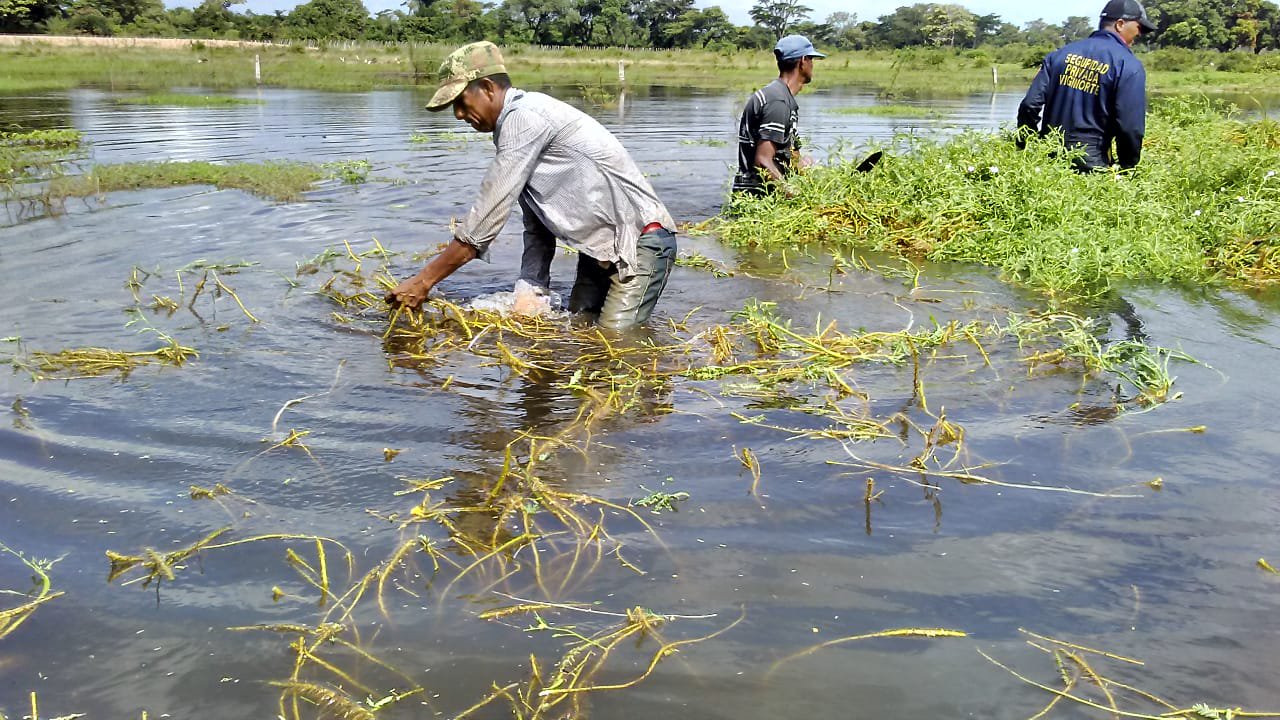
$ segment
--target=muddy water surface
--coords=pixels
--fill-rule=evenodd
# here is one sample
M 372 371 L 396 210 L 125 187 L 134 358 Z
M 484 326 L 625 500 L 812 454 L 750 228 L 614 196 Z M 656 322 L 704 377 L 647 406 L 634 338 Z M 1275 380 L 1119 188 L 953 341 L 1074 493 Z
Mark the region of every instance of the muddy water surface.
M 787 398 L 742 390 L 749 379 L 674 383 L 598 428 L 587 453 L 548 457 L 544 475 L 559 486 L 624 504 L 656 489 L 689 494 L 675 512 L 645 513 L 662 543 L 617 513 L 609 522 L 641 576 L 610 558 L 556 601 L 713 617 L 672 622 L 668 639 L 705 635 L 744 615 L 733 630 L 667 659 L 639 686 L 590 696 L 594 718 L 940 717 L 1028 718 L 1050 699 L 979 656 L 979 648 L 1039 682 L 1057 682 L 1052 660 L 1024 642 L 1021 628 L 1147 661 L 1143 668 L 1098 660 L 1100 669 L 1175 702 L 1279 710 L 1280 579 L 1255 565 L 1260 556 L 1280 565 L 1276 366 L 1280 308 L 1273 295 L 1136 285 L 1095 311 L 1115 339 L 1136 333 L 1201 361 L 1172 366 L 1182 398 L 1142 414 L 1106 413 L 1115 378 L 1084 381 L 1073 371 L 1028 373 L 1014 346 L 992 346 L 990 365 L 969 344 L 921 368 L 929 408 L 965 429 L 966 465 L 1019 488 L 961 483 L 831 465 L 855 456 L 900 465 L 921 451 L 913 434 L 845 445 L 741 422 L 733 413 L 796 429 L 823 425 L 794 406 L 830 391 L 792 387 Z M 374 513 L 408 512 L 403 478 L 460 478 L 444 492 L 465 499 L 500 471 L 505 447 L 523 431 L 549 436 L 569 426 L 582 401 L 557 376 L 526 379 L 461 352 L 445 365 L 390 369 L 378 334 L 333 319 L 334 304 L 315 293 L 324 275 L 297 277 L 296 268 L 328 247 L 391 248 L 396 274 L 413 272 L 411 255 L 447 239 L 449 217 L 465 213 L 492 148 L 450 117 L 424 112 L 422 94 L 262 91 L 263 104 L 219 110 L 118 106 L 107 93 L 83 91 L 2 100 L 0 121 L 83 130 L 92 160 L 369 160 L 374 181 L 354 187 L 329 180 L 300 203 L 275 204 L 238 192 L 187 186 L 67 202 L 63 215 L 10 221 L 0 232 L 0 331 L 6 352 L 88 346 L 150 350 L 156 341 L 127 327 L 132 268 L 155 272 L 139 293 L 179 296 L 174 271 L 195 262 L 253 265 L 221 276 L 261 322 L 251 323 L 227 295 L 147 319 L 201 354 L 183 368 L 141 368 L 126 378 L 33 382 L 23 372 L 0 376 L 0 464 L 0 541 L 33 557 L 54 559 L 53 587 L 66 592 L 0 643 L 0 712 L 19 718 L 36 690 L 45 716 L 246 718 L 276 716 L 277 680 L 288 677 L 294 658 L 280 635 L 228 631 L 229 626 L 318 622 L 316 594 L 286 561 L 284 542 L 205 552 L 159 589 L 108 582 L 105 551 L 173 550 L 227 525 L 238 538 L 264 533 L 322 534 L 352 548 L 357 574 L 371 569 L 399 543 L 399 532 Z M 740 271 L 729 279 L 677 267 L 654 323 L 682 320 L 695 333 L 759 298 L 804 329 L 835 320 L 841 328 L 891 331 L 953 320 L 996 320 L 1043 303 L 978 268 L 927 267 L 916 290 L 892 271 L 832 273 L 830 260 L 735 253 L 702 236 L 681 243 Z M 390 717 L 449 717 L 528 671 L 528 655 L 556 658 L 565 639 L 526 630 L 528 617 L 486 623 L 476 613 L 505 602 L 486 581 L 442 588 L 410 575 L 388 594 L 388 616 L 363 612 L 357 621 L 366 645 L 428 692 L 380 713 Z M 698 221 L 717 213 L 732 171 L 734 121 L 743 97 L 656 90 L 592 112 L 620 136 L 679 220 Z M 819 92 L 801 97 L 805 131 L 820 158 L 833 147 L 851 156 L 898 133 L 998 127 L 1014 115 L 1017 93 L 931 103 L 939 116 L 898 120 L 838 113 L 872 98 Z M 923 421 L 910 367 L 879 364 L 852 373 L 871 415 Z M 518 218 L 511 221 L 488 264 L 474 262 L 440 287 L 453 300 L 510 288 L 519 255 Z M 968 638 L 874 640 L 836 645 L 768 670 L 775 661 L 827 640 L 900 627 L 951 627 Z M 643 650 L 609 665 L 599 681 L 623 683 L 645 670 Z M 0 587 L 25 591 L 29 571 L 7 557 L 0 561 Z M 763 468 L 756 497 L 734 449 L 752 448 Z M 589 633 L 601 618 L 565 610 L 545 620 Z M 237 493 L 218 502 L 191 500 L 188 488 L 222 483 Z M 369 667 L 351 671 L 381 695 L 400 688 Z M 308 431 L 307 448 L 266 450 L 289 430 Z M 557 259 L 554 284 L 567 293 L 574 259 Z M 1136 496 L 1121 499 L 1034 489 L 1039 486 Z M 864 503 L 867 477 L 885 494 Z M 348 577 L 333 558 L 335 584 Z M 902 266 L 870 255 L 871 266 Z

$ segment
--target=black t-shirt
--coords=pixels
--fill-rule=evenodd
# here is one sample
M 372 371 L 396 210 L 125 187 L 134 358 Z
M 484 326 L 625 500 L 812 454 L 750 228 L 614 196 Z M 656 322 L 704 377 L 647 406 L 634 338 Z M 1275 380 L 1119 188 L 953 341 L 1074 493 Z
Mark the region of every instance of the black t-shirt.
M 752 94 L 742 113 L 738 136 L 738 170 L 733 186 L 734 191 L 759 191 L 763 189 L 760 174 L 761 170 L 755 166 L 755 155 L 759 141 L 768 140 L 776 146 L 775 162 L 784 175 L 790 171 L 793 153 L 799 150 L 798 128 L 798 105 L 788 86 L 778 78 L 768 85 Z

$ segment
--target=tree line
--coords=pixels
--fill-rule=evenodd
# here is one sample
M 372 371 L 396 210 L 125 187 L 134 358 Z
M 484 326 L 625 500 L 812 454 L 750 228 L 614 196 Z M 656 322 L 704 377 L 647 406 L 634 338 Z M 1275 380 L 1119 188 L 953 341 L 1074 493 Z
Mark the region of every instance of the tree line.
M 232 10 L 241 0 L 205 0 L 193 8 L 165 8 L 161 0 L 0 0 L 0 32 L 242 39 L 246 40 L 463 42 L 483 37 L 497 42 L 573 46 L 617 46 L 658 48 L 767 49 L 782 35 L 794 32 L 808 35 L 819 47 L 840 50 L 936 46 L 967 49 L 1023 44 L 1032 47 L 1056 46 L 1096 30 L 1097 18 L 1074 16 L 1056 24 L 1037 20 L 1018 26 L 994 14 L 978 15 L 957 4 L 921 3 L 901 7 L 874 20 L 861 20 L 851 12 L 835 12 L 819 22 L 800 0 L 758 0 L 750 10 L 751 26 L 735 25 L 718 5 L 698 9 L 691 0 L 407 0 L 402 9 L 370 13 L 360 0 L 310 0 L 290 10 L 264 14 Z M 1159 29 L 1142 39 L 1148 46 L 1262 52 L 1280 47 L 1280 8 L 1269 0 L 1150 0 L 1147 11 Z

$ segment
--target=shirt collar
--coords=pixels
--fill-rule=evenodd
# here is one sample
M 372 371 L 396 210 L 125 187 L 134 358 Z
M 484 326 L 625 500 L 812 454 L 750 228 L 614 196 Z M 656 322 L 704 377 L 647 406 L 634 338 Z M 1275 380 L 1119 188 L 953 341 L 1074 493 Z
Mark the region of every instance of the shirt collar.
M 503 107 L 495 124 L 495 129 L 494 133 L 495 139 L 503 124 L 508 114 L 514 109 L 517 102 L 525 96 L 526 92 L 522 90 L 512 87 L 507 90 L 505 94 Z
M 1106 29 L 1104 30 L 1098 30 L 1091 34 L 1091 37 L 1096 37 L 1103 36 L 1108 37 L 1113 40 L 1132 55 L 1132 48 L 1116 33 L 1110 29 Z

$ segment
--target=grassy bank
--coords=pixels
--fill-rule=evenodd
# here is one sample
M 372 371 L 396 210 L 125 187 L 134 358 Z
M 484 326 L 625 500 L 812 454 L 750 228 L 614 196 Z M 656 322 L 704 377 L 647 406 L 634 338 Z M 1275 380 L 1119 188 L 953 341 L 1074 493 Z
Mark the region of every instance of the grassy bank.
M 197 48 L 192 49 L 65 47 L 30 44 L 0 48 L 0 92 L 90 86 L 118 90 L 194 87 L 225 89 L 254 86 L 254 54 L 261 58 L 263 84 L 270 86 L 334 90 L 360 90 L 430 84 L 439 62 L 452 46 L 382 45 L 343 49 L 265 48 Z M 516 82 L 528 87 L 576 85 L 616 87 L 618 61 L 624 61 L 628 86 L 639 87 L 658 85 L 713 89 L 750 89 L 777 73 L 769 52 L 715 53 L 689 50 L 655 51 L 608 49 L 545 49 L 514 46 L 503 49 Z M 943 52 L 942 61 L 887 52 L 864 52 L 835 55 L 821 64 L 815 87 L 860 86 L 887 90 L 896 95 L 957 94 L 991 89 L 990 62 Z M 1014 63 L 1000 65 L 1000 79 L 1010 88 L 1026 84 L 1032 72 Z
M 254 56 L 260 56 L 263 82 L 267 86 L 335 90 L 362 90 L 431 84 L 438 63 L 453 47 L 449 45 L 367 45 L 341 48 L 267 47 L 208 47 L 197 44 L 189 48 L 103 47 L 57 46 L 31 43 L 0 48 L 0 93 L 89 86 L 118 90 L 148 90 L 182 87 L 225 89 L 254 87 Z M 777 73 L 771 53 L 761 51 L 633 50 L 510 46 L 503 49 L 515 80 L 525 87 L 580 85 L 616 88 L 618 61 L 624 62 L 628 86 L 677 86 L 713 90 L 748 90 Z M 814 87 L 865 87 L 893 97 L 953 96 L 992 90 L 1024 90 L 1034 71 L 1028 67 L 1038 50 L 962 51 L 917 48 L 903 51 L 873 50 L 833 54 L 819 65 Z M 1153 92 L 1275 92 L 1280 85 L 1280 73 L 1266 65 L 1250 66 L 1228 63 L 1211 66 L 1171 62 L 1154 52 L 1149 84 Z M 998 70 L 999 84 L 993 84 L 992 65 Z
M 261 104 L 260 100 L 221 95 L 205 95 L 185 93 L 154 93 L 146 95 L 118 98 L 114 101 L 118 104 L 181 107 L 234 107 Z
M 1097 293 L 1119 278 L 1167 281 L 1235 281 L 1256 284 L 1280 281 L 1280 277 L 1280 122 L 1241 122 L 1230 111 L 1207 101 L 1183 98 L 1161 102 L 1150 118 L 1143 160 L 1136 172 L 1081 174 L 1071 171 L 1052 140 L 1033 141 L 1020 152 L 1009 137 L 988 133 L 968 133 L 941 143 L 908 136 L 873 172 L 858 173 L 853 162 L 814 170 L 794 181 L 797 197 L 740 201 L 736 215 L 718 226 L 721 237 L 737 246 L 788 247 L 829 241 L 839 251 L 864 246 L 929 260 L 974 263 L 1000 268 L 1009 278 L 1058 296 Z

